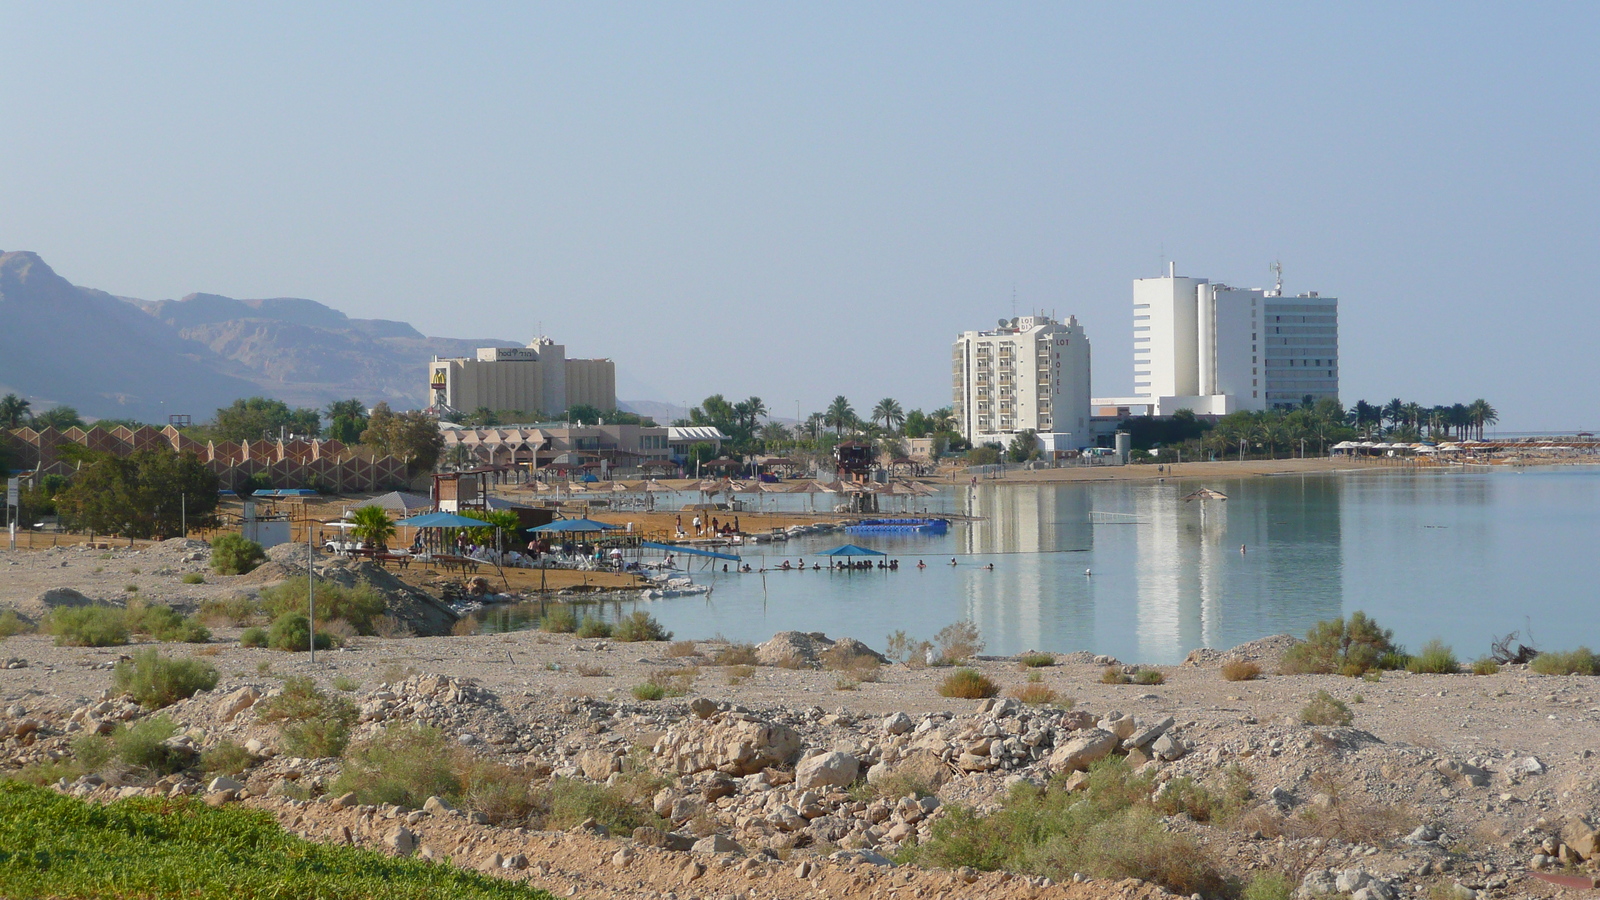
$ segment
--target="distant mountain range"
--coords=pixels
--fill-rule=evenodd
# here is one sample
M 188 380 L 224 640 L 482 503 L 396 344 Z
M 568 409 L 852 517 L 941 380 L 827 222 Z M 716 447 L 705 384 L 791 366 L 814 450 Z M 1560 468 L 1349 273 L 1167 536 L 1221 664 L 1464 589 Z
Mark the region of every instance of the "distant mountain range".
M 294 298 L 243 300 L 198 292 L 177 300 L 143 301 L 71 285 L 33 252 L 0 253 L 0 395 L 12 391 L 32 401 L 36 409 L 67 403 L 89 418 L 133 418 L 163 424 L 169 414 L 190 414 L 198 424 L 237 398 L 258 395 L 280 399 L 294 406 L 322 407 L 333 400 L 357 398 L 370 405 L 383 400 L 398 408 L 417 408 L 425 404 L 425 364 L 433 356 L 471 356 L 479 346 L 520 346 L 519 341 L 428 337 L 402 321 L 355 319 L 316 301 Z

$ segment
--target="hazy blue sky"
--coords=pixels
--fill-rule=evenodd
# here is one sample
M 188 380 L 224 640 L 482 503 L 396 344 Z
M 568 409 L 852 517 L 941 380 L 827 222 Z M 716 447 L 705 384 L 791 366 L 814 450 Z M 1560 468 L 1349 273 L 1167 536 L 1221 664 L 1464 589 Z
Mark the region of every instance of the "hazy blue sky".
M 1600 427 L 1600 301 L 1590 283 L 1600 244 L 1600 4 L 569 4 L 80 4 L 0 2 L 0 250 L 35 250 L 72 282 L 151 300 L 204 291 L 240 297 L 309 296 L 358 316 L 407 319 L 429 334 L 530 339 L 541 324 L 575 354 L 615 357 L 625 399 L 696 400 L 712 392 L 762 396 L 779 415 L 811 411 L 842 392 L 861 410 L 887 394 L 910 408 L 949 404 L 949 345 L 959 331 L 1036 307 L 1081 317 L 1093 343 L 1097 395 L 1131 391 L 1131 280 L 1176 259 L 1180 273 L 1260 287 L 1281 258 L 1288 289 L 1340 296 L 1344 401 L 1400 396 L 1427 404 L 1486 397 L 1502 411 L 1502 429 Z

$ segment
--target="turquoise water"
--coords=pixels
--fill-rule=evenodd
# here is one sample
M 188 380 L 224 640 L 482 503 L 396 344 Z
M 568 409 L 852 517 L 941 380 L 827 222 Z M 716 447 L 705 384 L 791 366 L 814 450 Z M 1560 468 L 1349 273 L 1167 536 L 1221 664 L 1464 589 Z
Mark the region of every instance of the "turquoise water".
M 878 648 L 895 629 L 925 639 L 950 622 L 968 618 L 979 625 L 990 654 L 1087 649 L 1137 662 L 1175 663 L 1196 647 L 1224 648 L 1280 631 L 1301 634 L 1316 621 L 1364 609 L 1413 650 L 1431 637 L 1443 638 L 1464 660 L 1485 654 L 1493 636 L 1527 629 L 1547 649 L 1600 643 L 1594 587 L 1600 583 L 1600 468 L 1556 467 L 1475 474 L 1384 472 L 1128 483 L 957 487 L 917 504 L 984 517 L 940 537 L 851 537 L 901 560 L 899 572 L 774 572 L 740 575 L 696 571 L 696 579 L 714 585 L 712 595 L 639 603 L 680 636 L 758 641 L 789 629 L 857 637 Z M 845 541 L 839 534 L 746 549 L 744 559 L 757 568 L 815 554 Z M 1202 486 L 1223 491 L 1227 501 L 1181 501 L 1182 496 Z

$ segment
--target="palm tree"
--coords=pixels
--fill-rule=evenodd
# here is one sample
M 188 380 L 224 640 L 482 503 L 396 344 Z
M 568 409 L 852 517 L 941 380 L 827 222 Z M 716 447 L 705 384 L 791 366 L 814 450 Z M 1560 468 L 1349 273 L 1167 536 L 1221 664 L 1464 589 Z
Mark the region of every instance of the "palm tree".
M 852 406 L 846 397 L 838 394 L 830 404 L 825 414 L 824 424 L 835 428 L 837 437 L 842 433 L 843 428 L 855 426 L 857 418 Z
M 14 429 L 20 427 L 27 416 L 32 403 L 14 393 L 8 393 L 4 398 L 0 398 L 0 422 L 5 422 L 5 427 Z
M 822 429 L 828 425 L 827 416 L 823 413 L 817 412 L 809 415 L 805 421 L 804 425 L 805 433 L 814 440 L 820 437 Z
M 396 534 L 396 528 L 385 510 L 377 506 L 365 506 L 355 510 L 351 517 L 351 521 L 354 526 L 349 530 L 356 539 L 365 543 L 367 547 L 381 551 L 387 551 L 387 540 Z
M 1393 398 L 1390 402 L 1384 405 L 1380 412 L 1382 419 L 1389 421 L 1392 426 L 1397 426 L 1404 420 L 1405 408 L 1404 402 L 1398 398 Z
M 1498 413 L 1485 399 L 1479 398 L 1471 403 L 1467 408 L 1476 432 L 1478 440 L 1483 440 L 1484 434 L 1484 428 L 1486 424 L 1494 424 L 1498 422 Z
M 886 431 L 894 431 L 905 422 L 906 417 L 899 403 L 891 398 L 884 398 L 877 403 L 872 412 L 872 421 L 882 421 Z
M 947 406 L 936 409 L 928 414 L 930 424 L 935 431 L 955 431 L 956 423 L 952 407 Z

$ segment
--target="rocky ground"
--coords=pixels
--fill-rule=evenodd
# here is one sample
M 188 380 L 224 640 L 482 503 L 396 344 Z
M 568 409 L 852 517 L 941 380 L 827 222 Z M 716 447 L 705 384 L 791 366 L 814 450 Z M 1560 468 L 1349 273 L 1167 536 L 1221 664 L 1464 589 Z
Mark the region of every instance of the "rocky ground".
M 1193 835 L 1226 871 L 1244 878 L 1264 869 L 1289 873 L 1307 896 L 1553 896 L 1561 890 L 1529 878 L 1530 868 L 1557 869 L 1600 851 L 1594 825 L 1600 768 L 1594 754 L 1600 680 L 1536 675 L 1517 665 L 1490 676 L 1385 674 L 1376 682 L 1332 676 L 1277 676 L 1231 683 L 1219 673 L 1226 660 L 1257 660 L 1270 674 L 1292 638 L 1270 638 L 1224 652 L 1198 651 L 1154 685 L 1101 683 L 1104 671 L 1124 664 L 1085 652 L 1059 654 L 1032 685 L 1016 659 L 977 658 L 972 665 L 1005 689 L 1053 690 L 1057 706 L 945 698 L 936 690 L 951 669 L 892 664 L 845 673 L 810 666 L 833 642 L 795 633 L 774 636 L 750 669 L 714 665 L 719 642 L 624 643 L 534 632 L 402 639 L 360 637 L 318 657 L 238 647 L 238 628 L 222 628 L 208 645 L 163 645 L 171 655 L 202 654 L 223 673 L 218 687 L 167 709 L 195 749 L 231 739 L 260 759 L 231 786 L 171 776 L 152 787 L 115 773 L 62 786 L 97 800 L 139 791 L 190 793 L 269 809 L 288 827 L 311 836 L 442 858 L 545 887 L 560 896 L 621 898 L 760 897 L 1157 897 L 1165 892 L 1141 882 L 1090 879 L 1055 885 L 1036 878 L 892 866 L 888 861 L 957 805 L 992 810 L 1015 781 L 1069 775 L 1105 754 L 1123 754 L 1163 783 L 1185 775 L 1216 786 L 1230 779 L 1249 784 L 1247 812 L 1225 826 L 1168 816 L 1166 827 Z M 289 675 L 307 675 L 360 705 L 359 739 L 395 722 L 428 721 L 474 754 L 527 766 L 532 777 L 617 781 L 625 769 L 658 772 L 664 785 L 649 801 L 668 827 L 618 835 L 544 832 L 485 824 L 469 810 L 363 807 L 327 793 L 340 762 L 286 758 L 277 726 L 258 721 L 257 708 Z M 148 714 L 113 692 L 110 667 L 131 648 L 65 648 L 40 635 L 16 635 L 0 645 L 0 768 L 13 769 L 61 756 L 74 737 Z M 183 607 L 221 585 L 182 586 L 179 575 L 204 569 L 204 550 L 171 543 L 136 555 L 75 550 L 0 561 L 0 583 L 26 572 L 31 589 L 74 587 L 91 599 L 114 600 L 123 579 L 142 580 L 140 593 Z M 1304 726 L 1297 715 L 1318 689 L 1344 701 L 1355 714 L 1350 727 Z M 683 697 L 640 702 L 630 689 L 653 678 L 687 688 Z M 917 782 L 938 787 L 933 797 L 893 796 L 878 786 Z M 44 602 L 35 596 L 6 604 L 36 614 Z

